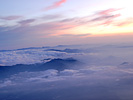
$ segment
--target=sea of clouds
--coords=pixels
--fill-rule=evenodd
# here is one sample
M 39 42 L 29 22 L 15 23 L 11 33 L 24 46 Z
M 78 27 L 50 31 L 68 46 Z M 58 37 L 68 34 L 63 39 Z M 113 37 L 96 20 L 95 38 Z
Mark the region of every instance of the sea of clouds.
M 21 100 L 25 99 L 36 100 L 89 100 L 87 99 L 94 100 L 132 100 L 133 96 L 133 69 L 133 64 L 132 57 L 133 53 L 132 50 L 133 50 L 132 46 L 111 45 L 97 46 L 92 47 L 88 46 L 67 46 L 44 48 L 31 48 L 15 50 L 4 51 L 0 51 L 0 66 L 8 66 L 12 67 L 12 65 L 19 64 L 29 64 L 44 63 L 48 62 L 52 59 L 59 58 L 63 59 L 66 58 L 72 58 L 78 61 L 83 63 L 83 65 L 77 65 L 77 68 L 72 69 L 68 65 L 69 69 L 65 69 L 60 71 L 55 69 L 50 69 L 46 70 L 29 72 L 27 71 L 14 74 L 9 77 L 0 80 L 0 100 Z

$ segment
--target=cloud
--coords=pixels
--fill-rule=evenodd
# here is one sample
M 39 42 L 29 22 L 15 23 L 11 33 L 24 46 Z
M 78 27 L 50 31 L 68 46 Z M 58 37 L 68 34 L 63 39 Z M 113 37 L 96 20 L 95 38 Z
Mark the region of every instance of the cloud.
M 118 14 L 115 14 L 117 15 L 109 15 L 105 16 L 107 15 L 97 17 L 97 18 L 92 19 L 92 21 L 98 21 L 107 20 L 111 20 L 122 15 Z
M 119 27 L 121 27 L 129 25 L 133 23 L 133 18 L 128 18 L 119 22 L 116 22 L 115 25 Z
M 112 25 L 110 24 L 114 23 L 114 19 L 121 16 L 121 14 L 117 13 L 119 14 L 112 14 L 119 10 L 120 10 L 122 9 L 117 9 L 111 8 L 109 9 L 97 12 L 93 15 L 94 17 L 94 18 L 89 21 L 92 22 L 98 22 L 98 25 Z M 95 16 L 96 16 L 97 17 L 95 17 Z
M 88 33 L 84 34 L 64 34 L 60 36 L 64 36 L 67 37 L 65 36 L 74 37 L 82 37 L 80 38 L 91 36 L 89 35 L 93 35 L 91 33 Z
M 68 0 L 61 0 L 57 2 L 56 2 L 52 5 L 46 8 L 45 9 L 45 10 L 49 10 L 54 9 L 60 6 Z
M 51 41 L 46 39 L 49 37 L 49 38 L 52 37 L 50 38 L 56 37 L 53 39 L 57 39 L 55 38 L 57 37 L 52 35 L 57 34 L 59 35 L 61 33 L 63 34 L 64 32 L 62 31 L 67 31 L 65 30 L 78 26 L 73 21 L 67 22 L 62 22 L 61 24 L 60 20 L 56 20 L 56 19 L 51 21 L 51 20 L 47 22 L 47 20 L 42 20 L 42 18 L 41 17 L 41 21 L 42 22 L 38 22 L 38 20 L 40 21 L 40 19 L 25 19 L 20 21 L 18 21 L 16 25 L 12 26 L 8 25 L 10 26 L 1 25 L 0 30 L 0 37 L 1 43 L 0 41 L 0 46 L 1 46 L 5 47 L 4 46 L 13 48 L 13 46 L 16 47 L 20 45 L 21 44 L 23 44 L 23 47 L 25 47 L 25 43 L 27 45 L 33 44 L 33 42 L 35 46 L 36 45 L 42 43 L 39 41 L 49 41 L 48 43 L 52 42 Z M 36 23 L 38 24 L 35 24 Z M 22 48 L 22 45 L 21 46 Z
M 19 21 L 19 24 L 24 25 L 28 25 L 35 21 L 35 19 L 29 19 L 25 20 Z
M 133 23 L 133 18 L 118 19 L 116 21 L 116 18 L 118 18 L 122 16 L 120 13 L 115 13 L 118 11 L 123 9 L 121 8 L 118 9 L 112 8 L 109 9 L 96 12 L 93 16 L 94 16 L 94 18 L 92 17 L 93 18 L 89 21 L 92 23 L 99 23 L 96 25 L 109 25 L 121 27 L 129 25 Z
M 112 15 L 110 14 L 116 11 L 120 10 L 122 9 L 119 9 L 111 8 L 106 10 L 100 11 L 96 14 L 103 15 Z
M 0 65 L 10 66 L 18 64 L 32 64 L 48 62 L 50 60 L 43 60 L 46 59 L 50 58 L 51 59 L 67 57 L 74 55 L 77 55 L 73 53 L 74 54 L 70 54 L 65 52 L 53 51 L 55 52 L 48 50 L 50 51 L 46 51 L 46 50 L 47 49 L 43 48 L 29 49 L 31 48 L 27 49 L 13 50 L 9 51 L 11 50 L 3 52 L 0 51 Z
M 117 13 L 115 12 L 122 9 L 109 8 L 111 9 L 108 9 L 96 12 L 95 14 L 82 17 L 67 18 L 60 21 L 62 23 L 66 23 L 68 26 L 68 24 L 73 25 L 71 24 L 75 25 L 75 27 L 86 25 L 92 27 L 99 25 L 113 25 L 115 21 L 114 20 L 122 15 L 119 13 Z
M 22 19 L 18 21 L 15 22 L 17 23 L 13 26 L 10 26 L 10 20 L 9 22 L 8 20 L 9 26 L 7 25 L 5 26 L 4 24 L 0 26 L 0 38 L 1 42 L 0 45 L 9 44 L 21 43 L 25 43 L 27 40 L 27 44 L 30 43 L 28 44 L 38 43 L 39 45 L 39 41 L 45 41 L 42 39 L 53 38 L 61 38 L 61 36 L 63 36 L 67 38 L 81 38 L 88 37 L 92 34 L 84 34 L 87 32 L 75 31 L 75 29 L 76 29 L 84 27 L 84 26 L 88 28 L 88 32 L 86 33 L 92 33 L 93 35 L 93 32 L 89 31 L 89 29 L 94 28 L 101 25 L 105 25 L 120 26 L 128 25 L 131 21 L 131 19 L 127 20 L 123 20 L 121 21 L 114 18 L 121 16 L 118 12 L 118 15 L 115 11 L 119 10 L 117 9 L 106 9 L 108 10 L 99 11 L 92 15 L 90 15 L 82 17 L 77 17 L 69 18 L 59 14 L 51 15 L 45 15 L 41 17 L 28 19 Z M 78 35 L 73 35 L 75 34 L 80 34 Z M 14 18 L 15 20 L 15 17 Z
M 16 20 L 24 17 L 22 16 L 8 16 L 4 17 L 0 17 L 0 19 L 5 20 Z
M 46 15 L 42 17 L 40 17 L 44 20 L 50 20 L 63 18 L 64 16 L 60 14 L 56 14 L 54 15 Z

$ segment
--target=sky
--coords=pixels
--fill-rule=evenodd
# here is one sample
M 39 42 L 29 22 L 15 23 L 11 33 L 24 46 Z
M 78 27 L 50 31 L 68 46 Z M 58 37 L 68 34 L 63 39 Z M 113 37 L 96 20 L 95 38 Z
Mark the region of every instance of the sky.
M 132 4 L 132 0 L 33 0 L 13 0 L 9 2 L 9 0 L 0 0 L 0 8 L 1 6 L 0 13 L 0 50 L 7 49 L 13 49 L 26 47 L 43 46 L 49 46 L 65 44 L 69 45 L 74 44 L 79 44 L 112 43 L 133 43 L 133 16 L 132 11 L 133 7 Z

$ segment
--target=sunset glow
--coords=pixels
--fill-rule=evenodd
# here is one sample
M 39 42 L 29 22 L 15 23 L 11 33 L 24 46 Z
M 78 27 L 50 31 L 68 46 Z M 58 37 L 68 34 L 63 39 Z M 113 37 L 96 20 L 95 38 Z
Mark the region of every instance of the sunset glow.
M 7 45 L 11 44 L 12 45 L 19 43 L 25 44 L 25 42 L 32 46 L 32 42 L 38 41 L 37 45 L 41 46 L 42 45 L 47 45 L 50 43 L 47 41 L 48 37 L 53 39 L 53 46 L 55 42 L 54 41 L 58 38 L 70 38 L 74 36 L 79 39 L 79 38 L 88 37 L 93 37 L 103 35 L 107 36 L 113 34 L 111 35 L 125 34 L 129 35 L 133 34 L 133 19 L 132 8 L 133 10 L 132 1 L 130 0 L 122 0 L 124 1 L 118 0 L 113 0 L 109 1 L 105 0 L 100 0 L 102 1 L 96 0 L 92 1 L 88 0 L 82 0 L 84 1 L 78 0 L 51 0 L 47 1 L 41 0 L 32 2 L 32 0 L 27 1 L 25 0 L 18 2 L 17 0 L 13 0 L 13 2 L 9 3 L 10 2 L 3 1 L 0 3 L 1 7 L 0 26 L 0 33 L 1 37 L 0 38 L 2 41 L 0 45 L 3 45 L 4 42 Z M 1 5 L 6 5 L 4 4 L 8 5 L 5 7 Z M 46 41 L 44 44 L 42 42 Z M 21 6 L 24 5 L 26 6 Z M 11 8 L 14 7 L 13 9 Z

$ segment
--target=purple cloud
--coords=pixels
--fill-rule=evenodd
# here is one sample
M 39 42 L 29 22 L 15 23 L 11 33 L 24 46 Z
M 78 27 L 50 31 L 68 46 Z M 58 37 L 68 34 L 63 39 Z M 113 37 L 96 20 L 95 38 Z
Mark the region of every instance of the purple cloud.
M 5 17 L 0 17 L 0 19 L 7 20 L 16 20 L 24 17 L 22 16 L 9 16 Z
M 35 21 L 37 20 L 35 19 L 29 19 L 25 20 L 19 21 L 19 25 L 20 24 L 23 26 L 28 25 L 34 22 Z

